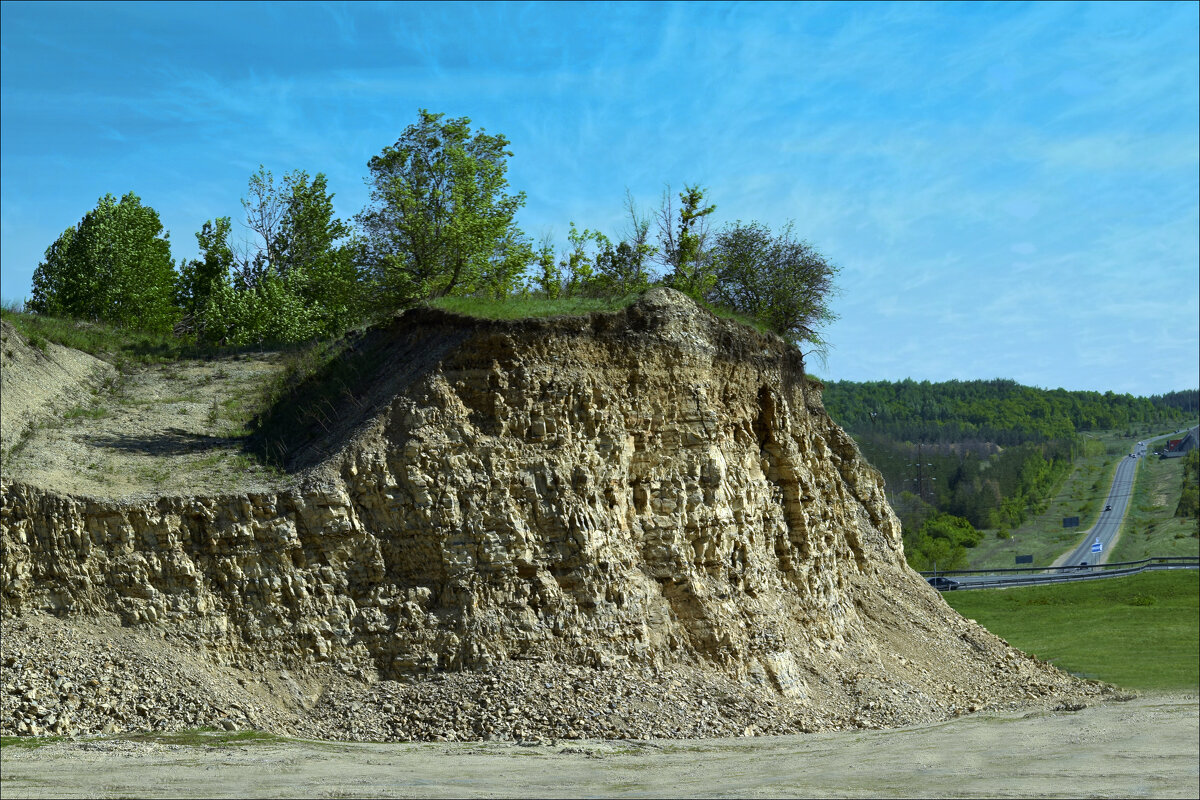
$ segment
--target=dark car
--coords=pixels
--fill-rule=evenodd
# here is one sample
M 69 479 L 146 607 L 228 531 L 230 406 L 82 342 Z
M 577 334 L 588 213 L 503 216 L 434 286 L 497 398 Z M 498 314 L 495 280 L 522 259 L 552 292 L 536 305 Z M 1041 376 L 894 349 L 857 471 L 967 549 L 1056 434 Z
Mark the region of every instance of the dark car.
M 1111 511 L 1112 509 L 1111 505 L 1106 505 L 1104 510 L 1107 511 Z
M 1082 561 L 1077 567 L 1078 570 L 1085 570 L 1089 569 L 1089 563 L 1086 561 Z
M 933 577 L 927 579 L 929 585 L 940 591 L 956 590 L 960 588 L 960 582 L 939 576 Z

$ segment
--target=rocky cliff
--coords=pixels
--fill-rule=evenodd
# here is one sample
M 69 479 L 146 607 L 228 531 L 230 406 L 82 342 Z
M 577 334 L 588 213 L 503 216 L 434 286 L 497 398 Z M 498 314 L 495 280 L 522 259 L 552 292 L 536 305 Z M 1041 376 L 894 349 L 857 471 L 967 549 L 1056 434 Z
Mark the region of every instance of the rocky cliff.
M 343 358 L 355 360 L 355 381 L 333 413 L 265 421 L 293 476 L 274 492 L 164 497 L 147 502 L 85 497 L 3 476 L 1 605 L 8 635 L 32 619 L 42 626 L 108 618 L 215 666 L 309 676 L 317 688 L 288 707 L 296 719 L 320 716 L 318 697 L 374 697 L 375 737 L 416 738 L 443 730 L 414 711 L 402 720 L 387 686 L 410 686 L 412 698 L 450 680 L 484 680 L 463 697 L 501 693 L 494 676 L 534 688 L 548 697 L 564 674 L 602 674 L 625 689 L 602 700 L 615 708 L 658 687 L 723 685 L 740 698 L 730 724 L 769 730 L 912 721 L 977 708 L 1101 692 L 1018 652 L 952 611 L 904 562 L 898 522 L 886 503 L 879 475 L 821 407 L 819 384 L 805 377 L 800 356 L 781 341 L 709 314 L 671 290 L 654 290 L 624 312 L 554 320 L 480 321 L 428 310 L 411 311 L 364 336 Z M 530 713 L 527 730 L 612 736 L 604 725 Z M 643 730 L 660 736 L 730 731 L 729 727 L 656 727 L 651 713 Z M 296 390 L 291 407 L 329 394 L 320 374 Z M 11 699 L 0 720 L 9 729 L 29 719 L 28 706 Z M 484 736 L 487 703 L 453 735 Z M 364 735 L 342 716 L 333 735 Z M 690 696 L 696 715 L 703 716 L 709 699 Z

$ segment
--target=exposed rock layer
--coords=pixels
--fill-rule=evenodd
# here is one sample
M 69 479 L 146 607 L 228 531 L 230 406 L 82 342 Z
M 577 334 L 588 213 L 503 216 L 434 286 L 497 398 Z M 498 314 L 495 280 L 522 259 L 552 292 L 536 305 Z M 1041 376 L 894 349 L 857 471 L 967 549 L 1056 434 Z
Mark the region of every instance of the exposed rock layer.
M 904 562 L 898 522 L 885 501 L 880 478 L 822 409 L 818 386 L 805 378 L 799 356 L 780 341 L 708 315 L 678 293 L 657 289 L 623 313 L 552 321 L 482 322 L 429 311 L 409 312 L 361 342 L 363 375 L 329 436 L 296 431 L 289 451 L 302 472 L 290 488 L 259 494 L 164 498 L 149 504 L 76 497 L 3 478 L 3 612 L 7 623 L 41 610 L 68 617 L 115 613 L 127 627 L 166 634 L 215 663 L 348 675 L 359 681 L 410 681 L 449 670 L 480 676 L 561 669 L 608 670 L 650 687 L 681 671 L 740 687 L 751 719 L 769 707 L 797 730 L 870 718 L 890 724 L 945 714 L 949 709 L 1100 692 L 1016 651 L 952 611 Z M 441 734 L 394 722 L 371 732 L 391 738 Z M 566 736 L 557 719 L 525 726 Z M 485 734 L 474 722 L 454 732 L 459 737 Z M 697 733 L 654 729 L 657 736 Z

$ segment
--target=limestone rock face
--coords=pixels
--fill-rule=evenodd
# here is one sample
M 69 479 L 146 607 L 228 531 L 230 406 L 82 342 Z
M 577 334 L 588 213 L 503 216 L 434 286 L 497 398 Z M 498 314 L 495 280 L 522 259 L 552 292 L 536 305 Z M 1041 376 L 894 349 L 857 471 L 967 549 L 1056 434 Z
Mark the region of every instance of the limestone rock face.
M 365 679 L 406 679 L 438 671 L 483 670 L 510 662 L 533 661 L 646 671 L 687 663 L 807 704 L 852 696 L 938 705 L 933 696 L 951 685 L 1020 687 L 1070 683 L 1066 676 L 1019 653 L 954 613 L 904 562 L 899 524 L 886 502 L 880 477 L 828 415 L 794 348 L 707 313 L 672 290 L 654 290 L 623 313 L 543 321 L 485 322 L 427 310 L 408 312 L 374 333 L 359 399 L 347 403 L 338 436 L 291 448 L 299 471 L 291 487 L 265 494 L 174 497 L 139 503 L 69 496 L 3 477 L 1 608 L 8 619 L 40 610 L 66 616 L 117 613 L 127 626 L 162 627 L 217 659 L 236 664 L 270 661 L 294 669 L 323 664 Z

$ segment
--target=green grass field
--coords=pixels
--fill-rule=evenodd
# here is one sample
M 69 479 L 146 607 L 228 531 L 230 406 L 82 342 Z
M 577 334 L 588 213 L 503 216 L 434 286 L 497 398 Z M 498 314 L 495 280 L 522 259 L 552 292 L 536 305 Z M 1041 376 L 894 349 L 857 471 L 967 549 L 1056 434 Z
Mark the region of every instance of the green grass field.
M 580 297 L 548 298 L 514 296 L 501 299 L 470 297 L 442 297 L 430 301 L 429 305 L 443 310 L 468 316 L 492 319 L 518 319 L 557 316 L 585 315 L 594 312 L 611 312 L 621 310 L 637 300 L 638 294 L 622 297 L 608 297 L 594 298 Z
M 1076 675 L 1099 679 L 1128 689 L 1162 691 L 1197 691 L 1200 681 L 1200 570 L 1149 572 L 1127 577 L 1045 586 L 944 593 L 944 599 L 961 614 L 976 621 L 1019 648 Z
M 641 295 L 632 294 L 619 297 L 579 297 L 547 298 L 532 296 L 516 296 L 499 299 L 479 297 L 443 297 L 429 301 L 429 305 L 447 311 L 464 315 L 488 319 L 517 319 L 584 315 L 595 312 L 613 312 L 622 310 L 637 301 Z M 701 304 L 716 316 L 736 321 L 762 333 L 767 333 L 770 329 L 755 318 L 707 303 Z

